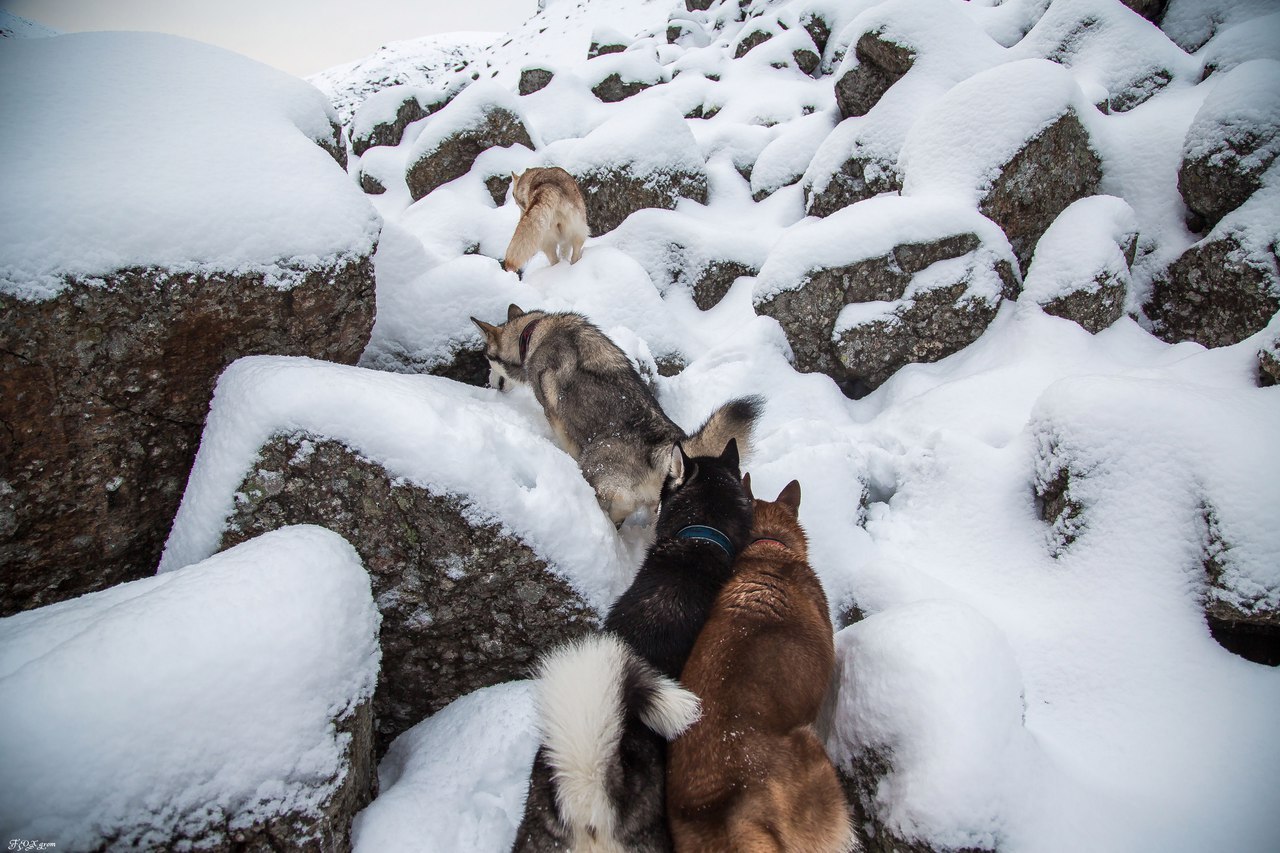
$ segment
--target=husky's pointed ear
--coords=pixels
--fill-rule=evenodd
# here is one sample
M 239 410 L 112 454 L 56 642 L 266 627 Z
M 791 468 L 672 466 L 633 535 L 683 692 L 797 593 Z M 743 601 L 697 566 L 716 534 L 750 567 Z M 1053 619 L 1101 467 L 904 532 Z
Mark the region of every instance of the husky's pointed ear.
M 518 182 L 520 175 L 513 171 L 511 174 L 511 178 L 513 183 Z
M 750 474 L 748 473 L 744 473 L 742 479 L 742 488 L 748 500 L 754 500 L 754 496 L 751 489 Z
M 788 506 L 794 511 L 798 513 L 801 499 L 801 488 L 798 480 L 792 480 L 783 489 L 777 497 L 776 502 L 784 504 Z
M 509 305 L 508 312 L 508 322 L 518 317 L 523 316 L 526 312 L 517 305 L 513 303 Z
M 723 462 L 737 471 L 739 464 L 739 456 L 736 438 L 731 438 L 725 447 L 719 458 Z
M 679 481 L 683 478 L 686 468 L 685 462 L 687 458 L 679 444 L 674 444 L 671 451 L 667 475 L 672 480 Z
M 487 341 L 491 341 L 496 340 L 499 335 L 499 329 L 491 324 L 489 324 L 472 316 L 470 319 L 479 329 L 485 337 Z

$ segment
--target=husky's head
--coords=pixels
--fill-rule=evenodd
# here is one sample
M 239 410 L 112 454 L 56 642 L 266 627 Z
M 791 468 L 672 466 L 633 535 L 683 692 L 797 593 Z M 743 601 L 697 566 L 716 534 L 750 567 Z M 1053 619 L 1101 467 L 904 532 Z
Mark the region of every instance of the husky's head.
M 689 457 L 678 443 L 672 448 L 669 465 L 660 495 L 657 535 L 662 538 L 674 535 L 680 528 L 695 524 L 711 526 L 725 534 L 737 551 L 746 545 L 750 531 L 752 516 L 752 503 L 743 487 L 736 439 L 730 439 L 719 457 Z
M 530 170 L 526 171 L 518 174 L 514 172 L 511 173 L 512 181 L 512 195 L 518 206 L 522 211 L 526 209 L 528 205 L 528 198 L 529 182 L 526 178 Z
M 485 337 L 485 356 L 490 366 L 488 385 L 502 391 L 509 391 L 514 385 L 526 383 L 526 378 L 522 363 L 520 337 L 525 327 L 536 318 L 525 312 L 515 304 L 510 304 L 508 311 L 508 321 L 499 327 L 474 318 L 470 318 Z

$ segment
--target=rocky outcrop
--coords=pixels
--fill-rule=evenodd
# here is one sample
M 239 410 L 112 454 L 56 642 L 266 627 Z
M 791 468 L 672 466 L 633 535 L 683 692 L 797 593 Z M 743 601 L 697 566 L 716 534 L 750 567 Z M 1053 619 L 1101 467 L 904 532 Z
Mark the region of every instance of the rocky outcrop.
M 749 31 L 739 39 L 734 51 L 734 58 L 739 59 L 760 45 L 772 39 L 775 35 L 772 30 L 764 28 L 756 28 Z
M 432 492 L 389 475 L 379 464 L 361 457 L 335 441 L 316 436 L 280 434 L 263 446 L 256 469 L 241 485 L 222 548 L 293 523 L 317 523 L 341 534 L 355 547 L 371 577 L 375 600 L 381 613 L 382 674 L 374 701 L 379 756 L 395 736 L 460 696 L 484 686 L 525 677 L 537 654 L 598 624 L 598 616 L 535 552 L 493 523 L 477 523 L 464 498 Z
M 739 261 L 731 260 L 713 260 L 694 272 L 693 293 L 694 301 L 698 308 L 705 311 L 715 306 L 725 296 L 732 285 L 739 277 L 754 276 L 760 272 L 758 268 Z
M 909 71 L 915 60 L 915 53 L 911 48 L 894 42 L 877 29 L 860 36 L 854 47 L 856 63 L 837 79 L 835 86 L 836 103 L 842 118 L 861 116 L 869 112 L 889 88 Z
M 1280 280 L 1274 248 L 1252 246 L 1237 233 L 1219 229 L 1185 251 L 1156 283 L 1146 313 L 1154 321 L 1156 334 L 1168 342 L 1192 340 L 1209 347 L 1232 345 L 1262 329 L 1280 309 Z
M 450 95 L 442 91 L 398 86 L 380 91 L 366 101 L 356 112 L 353 118 L 351 141 L 352 153 L 360 157 L 372 146 L 398 146 L 408 125 L 434 114 L 448 104 Z M 392 111 L 391 102 L 399 102 Z
M 516 111 L 507 104 L 512 95 L 485 85 L 475 84 L 458 97 L 450 106 L 437 113 L 414 145 L 406 173 L 406 179 L 412 198 L 416 201 L 437 188 L 467 173 L 479 155 L 490 148 L 522 145 L 530 149 L 534 147 L 528 129 Z
M 554 72 L 544 68 L 532 67 L 521 70 L 518 86 L 518 91 L 521 96 L 532 94 L 545 88 L 554 79 Z
M 825 183 L 812 182 L 806 186 L 806 214 L 825 218 L 841 209 L 884 193 L 896 193 L 902 189 L 901 175 L 894 164 L 878 157 L 854 155 L 848 159 L 833 173 L 824 177 Z
M 1256 59 L 1226 73 L 1209 94 L 1187 132 L 1178 179 L 1178 188 L 1193 217 L 1190 223 L 1193 230 L 1202 232 L 1214 226 L 1226 215 L 1237 208 L 1262 186 L 1264 175 L 1280 154 L 1280 62 Z
M 705 173 L 680 169 L 649 171 L 637 168 L 630 163 L 621 163 L 578 171 L 570 170 L 577 181 L 585 199 L 589 223 L 593 234 L 602 234 L 615 228 L 631 214 L 644 208 L 674 209 L 679 198 L 687 198 L 706 204 L 708 187 Z
M 775 249 L 760 271 L 754 298 L 757 313 L 776 318 L 789 338 L 797 370 L 826 373 L 856 397 L 878 386 L 907 362 L 938 360 L 974 341 L 994 317 L 1002 298 L 1016 298 L 1020 285 L 1008 248 L 989 221 L 959 212 L 919 232 L 937 235 L 925 239 L 882 246 L 879 241 L 848 248 L 840 260 L 815 258 L 809 240 L 821 242 L 825 235 L 856 233 L 872 224 L 909 219 L 916 208 L 910 199 L 887 197 L 864 202 L 830 217 L 801 237 Z
M 0 292 L 0 422 L 3 426 L 3 495 L 0 507 L 0 613 L 7 614 L 69 598 L 153 573 L 199 442 L 214 383 L 223 369 L 238 357 L 254 354 L 289 354 L 354 364 L 369 339 L 374 315 L 374 277 L 371 257 L 352 257 L 298 273 L 299 281 L 290 287 L 275 286 L 262 274 L 180 274 L 154 269 L 126 270 L 90 281 L 72 280 L 59 295 L 46 301 L 25 301 Z

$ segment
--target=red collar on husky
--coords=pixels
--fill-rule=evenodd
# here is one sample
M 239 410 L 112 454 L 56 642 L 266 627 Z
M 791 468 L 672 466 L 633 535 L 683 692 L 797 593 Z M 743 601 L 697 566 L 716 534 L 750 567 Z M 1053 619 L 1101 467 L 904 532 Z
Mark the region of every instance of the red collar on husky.
M 526 326 L 522 331 L 519 341 L 519 353 L 521 365 L 525 362 L 531 337 L 535 328 L 540 322 L 542 318 L 537 318 Z
M 761 537 L 753 540 L 750 544 L 752 545 L 762 543 L 770 543 L 785 550 L 789 550 L 788 546 L 780 540 L 767 537 Z

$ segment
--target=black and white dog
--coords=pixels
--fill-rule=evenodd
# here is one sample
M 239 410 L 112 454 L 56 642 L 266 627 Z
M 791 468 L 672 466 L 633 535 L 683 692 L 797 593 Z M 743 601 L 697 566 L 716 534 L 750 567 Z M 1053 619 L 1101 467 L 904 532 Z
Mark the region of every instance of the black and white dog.
M 698 719 L 698 699 L 675 682 L 723 584 L 731 577 L 735 555 L 749 542 L 753 507 L 741 484 L 737 443 L 731 439 L 721 455 L 691 458 L 676 446 L 662 491 L 655 540 L 630 587 L 612 607 L 606 619 L 606 632 L 555 649 L 541 660 L 538 705 L 543 742 L 534 763 L 525 813 L 512 850 L 656 853 L 673 849 L 665 814 L 665 745 Z

